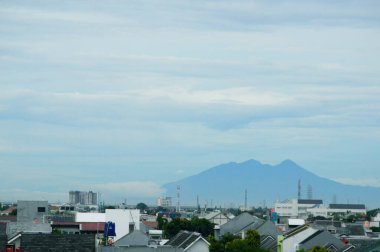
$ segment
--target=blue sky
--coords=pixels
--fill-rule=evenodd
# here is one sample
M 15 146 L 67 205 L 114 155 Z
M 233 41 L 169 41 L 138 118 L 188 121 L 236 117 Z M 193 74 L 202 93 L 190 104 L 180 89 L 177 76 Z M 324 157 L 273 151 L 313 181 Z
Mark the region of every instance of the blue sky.
M 351 184 L 380 186 L 380 26 L 379 1 L 243 1 L 147 1 L 31 1 L 0 1 L 0 170 L 3 178 L 0 187 L 0 200 L 31 198 L 63 201 L 68 199 L 68 190 L 76 189 L 101 191 L 106 199 L 116 201 L 135 198 L 153 197 L 164 194 L 160 185 L 194 174 L 216 165 L 232 161 L 238 162 L 253 158 L 265 163 L 275 164 L 289 158 L 318 175 Z

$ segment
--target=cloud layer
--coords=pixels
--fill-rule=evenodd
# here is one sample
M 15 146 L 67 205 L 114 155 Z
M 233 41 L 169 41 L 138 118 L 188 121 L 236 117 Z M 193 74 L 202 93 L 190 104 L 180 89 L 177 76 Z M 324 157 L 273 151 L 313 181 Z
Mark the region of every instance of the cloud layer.
M 199 172 L 216 164 L 253 158 L 269 163 L 277 163 L 289 157 L 319 175 L 332 178 L 354 178 L 358 176 L 379 177 L 380 121 L 380 59 L 380 17 L 377 12 L 379 5 L 378 1 L 328 1 L 308 2 L 295 0 L 283 1 L 175 1 L 49 1 L 4 1 L 0 4 L 0 171 L 10 176 L 0 187 L 4 199 L 14 199 L 30 191 L 31 198 L 45 191 L 49 199 L 66 200 L 66 192 L 75 188 L 103 191 L 110 200 L 119 201 L 127 197 L 152 197 L 164 193 L 157 185 Z

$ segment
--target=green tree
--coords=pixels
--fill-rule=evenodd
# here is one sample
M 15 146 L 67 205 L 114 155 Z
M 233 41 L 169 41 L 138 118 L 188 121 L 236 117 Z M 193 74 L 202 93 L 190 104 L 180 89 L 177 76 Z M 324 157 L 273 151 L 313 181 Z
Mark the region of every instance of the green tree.
M 174 236 L 182 230 L 192 231 L 190 227 L 191 227 L 191 224 L 189 220 L 181 218 L 175 218 L 170 222 L 165 225 L 164 226 L 164 230 L 166 237 L 167 235 L 169 239 L 170 238 Z
M 136 207 L 136 208 L 140 210 L 140 212 L 143 212 L 149 208 L 145 203 L 141 202 L 137 204 Z
M 241 239 L 237 236 L 235 236 L 229 233 L 222 235 L 221 238 L 220 237 L 219 241 L 216 241 L 214 237 L 209 237 L 210 246 L 209 247 L 209 252 L 225 252 L 227 244 L 231 242 L 236 239 Z
M 307 251 L 308 252 L 328 252 L 328 250 L 324 248 L 319 246 L 316 246 L 312 248 Z
M 190 221 L 186 219 L 182 218 L 176 218 L 174 219 L 170 222 L 165 224 L 163 220 L 161 221 L 161 218 L 157 220 L 159 222 L 159 226 L 161 222 L 163 224 L 162 225 L 165 235 L 170 238 L 177 234 L 179 231 L 184 230 L 198 232 L 202 234 L 202 236 L 206 237 L 209 235 L 213 234 L 213 232 L 214 224 L 209 221 L 205 219 L 200 219 L 197 217 L 193 217 Z
M 159 214 L 156 219 L 156 220 L 158 224 L 158 229 L 160 230 L 164 230 L 165 226 L 167 223 L 168 222 L 167 219 L 162 217 L 163 216 Z
M 245 240 L 246 240 L 249 246 L 259 248 L 260 246 L 260 237 L 259 233 L 256 230 L 250 229 L 246 231 L 246 236 Z
M 201 219 L 197 217 L 193 217 L 190 222 L 191 226 L 189 231 L 194 231 L 202 234 L 203 237 L 206 237 L 214 233 L 214 223 L 212 223 L 206 219 L 202 218 Z
M 9 215 L 13 216 L 17 216 L 17 209 L 13 209 L 9 214 Z
M 245 240 L 240 239 L 236 239 L 231 242 L 227 243 L 226 248 L 228 252 L 253 252 L 257 251 L 256 248 L 257 247 L 250 246 L 248 242 Z

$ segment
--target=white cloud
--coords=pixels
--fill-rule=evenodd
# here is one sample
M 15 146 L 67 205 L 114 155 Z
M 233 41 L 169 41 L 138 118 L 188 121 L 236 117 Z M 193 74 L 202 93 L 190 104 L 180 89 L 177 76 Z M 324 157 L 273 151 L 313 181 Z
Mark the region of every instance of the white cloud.
M 22 188 L 7 188 L 3 189 L 0 189 L 0 195 L 2 195 L 2 200 L 6 201 L 29 200 L 46 200 L 50 202 L 55 202 L 59 201 L 62 203 L 66 202 L 68 198 L 68 193 L 54 192 L 48 192 L 44 190 L 36 191 L 38 190 L 26 190 Z
M 374 1 L 349 1 L 345 3 L 293 1 L 279 3 L 274 1 L 141 1 L 53 1 L 49 3 L 33 0 L 26 2 L 2 2 L 0 10 L 1 55 L 0 70 L 0 150 L 3 166 L 14 170 L 8 183 L 38 183 L 42 190 L 49 187 L 55 179 L 62 178 L 61 191 L 70 182 L 87 185 L 87 180 L 97 184 L 103 181 L 100 173 L 106 168 L 116 176 L 137 182 L 98 185 L 108 193 L 134 193 L 138 186 L 147 188 L 141 195 L 153 195 L 161 193 L 159 187 L 143 180 L 166 182 L 173 180 L 180 175 L 192 173 L 219 163 L 252 158 L 276 160 L 292 157 L 296 162 L 300 160 L 320 171 L 324 169 L 329 176 L 346 167 L 354 168 L 362 159 L 369 164 L 367 169 L 377 174 L 379 141 L 380 91 L 379 84 L 379 15 Z
M 380 179 L 374 178 L 331 178 L 335 181 L 343 184 L 350 185 L 361 186 L 380 187 Z
M 99 12 L 93 12 L 85 11 L 81 12 L 77 11 L 71 11 L 69 10 L 65 11 L 51 10 L 53 9 L 46 10 L 34 8 L 8 7 L 0 8 L 0 14 L 3 18 L 19 20 L 26 21 L 40 21 L 49 22 L 53 21 L 62 22 L 68 22 L 79 23 L 103 25 L 108 24 L 119 24 L 126 21 L 113 15 L 109 15 Z
M 118 195 L 122 197 L 150 197 L 157 197 L 161 195 L 164 191 L 159 185 L 153 182 L 149 181 L 129 181 L 127 182 L 116 182 L 91 185 L 94 189 L 109 196 L 114 195 Z

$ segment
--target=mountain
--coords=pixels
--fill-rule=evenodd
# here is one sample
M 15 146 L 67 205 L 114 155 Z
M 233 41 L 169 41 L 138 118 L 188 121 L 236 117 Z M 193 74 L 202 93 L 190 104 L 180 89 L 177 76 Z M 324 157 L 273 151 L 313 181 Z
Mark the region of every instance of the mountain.
M 212 206 L 220 206 L 224 207 L 233 205 L 236 206 L 244 205 L 245 197 L 245 190 L 247 190 L 247 198 L 248 206 L 261 206 L 264 204 L 271 206 L 278 200 L 297 198 L 298 186 L 298 180 L 301 180 L 301 194 L 302 198 L 307 198 L 307 191 L 310 184 L 312 189 L 313 199 L 321 199 L 327 204 L 332 203 L 334 196 L 336 197 L 338 203 L 350 203 L 355 204 L 360 203 L 365 204 L 369 207 L 378 207 L 380 203 L 379 197 L 380 193 L 380 188 L 346 185 L 324 178 L 318 176 L 306 170 L 290 160 L 286 160 L 277 165 L 273 165 L 263 164 L 255 160 L 250 160 L 240 163 L 233 162 L 220 165 L 209 169 L 196 175 L 185 178 L 178 181 L 166 184 L 162 187 L 167 190 L 167 195 L 176 198 L 177 185 L 180 185 L 180 200 L 182 205 L 196 205 L 198 194 L 199 198 L 199 203 L 203 207 L 207 201 L 209 207 L 212 200 Z

